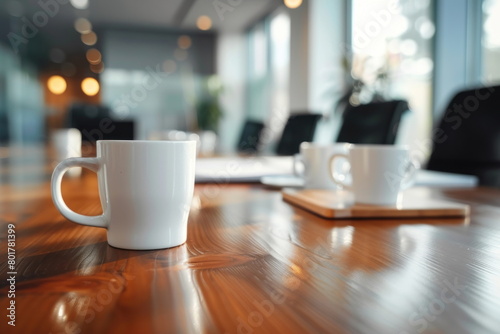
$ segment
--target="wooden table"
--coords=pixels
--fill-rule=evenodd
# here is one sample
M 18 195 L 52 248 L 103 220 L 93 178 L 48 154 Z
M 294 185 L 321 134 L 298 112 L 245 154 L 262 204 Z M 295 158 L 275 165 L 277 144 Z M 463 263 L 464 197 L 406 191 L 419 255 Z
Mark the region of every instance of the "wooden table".
M 7 184 L 0 186 L 0 234 L 1 310 L 0 333 L 324 333 L 499 333 L 500 326 L 500 191 L 486 188 L 466 189 L 416 189 L 424 196 L 449 199 L 472 205 L 472 216 L 466 219 L 326 220 L 283 202 L 279 192 L 256 185 L 197 185 L 189 220 L 187 243 L 176 248 L 153 251 L 131 251 L 112 248 L 106 244 L 106 230 L 78 225 L 65 220 L 51 203 L 48 180 L 37 184 L 17 187 Z M 100 212 L 95 174 L 86 171 L 82 178 L 66 179 L 63 184 L 63 194 L 70 207 L 83 214 L 96 214 Z M 7 234 L 9 223 L 15 232 L 15 298 L 9 298 Z M 15 300 L 15 327 L 8 325 L 8 309 L 10 300 Z

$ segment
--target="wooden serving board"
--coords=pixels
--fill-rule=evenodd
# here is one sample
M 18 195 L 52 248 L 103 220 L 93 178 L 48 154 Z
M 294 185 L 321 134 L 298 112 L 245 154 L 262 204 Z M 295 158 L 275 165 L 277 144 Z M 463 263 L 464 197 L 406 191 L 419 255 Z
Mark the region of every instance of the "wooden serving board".
M 468 205 L 441 200 L 426 198 L 410 193 L 404 193 L 400 203 L 396 206 L 381 206 L 355 203 L 352 194 L 346 191 L 316 190 L 305 190 L 291 189 L 287 188 L 282 190 L 283 199 L 288 202 L 326 218 L 342 219 L 357 218 L 395 218 L 404 217 L 408 218 L 413 217 L 461 217 L 468 216 L 470 210 Z

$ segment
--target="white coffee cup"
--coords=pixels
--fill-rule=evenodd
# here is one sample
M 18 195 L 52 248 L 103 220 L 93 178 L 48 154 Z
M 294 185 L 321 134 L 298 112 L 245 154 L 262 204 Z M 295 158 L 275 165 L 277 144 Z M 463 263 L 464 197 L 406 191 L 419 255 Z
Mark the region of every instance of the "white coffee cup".
M 81 157 L 82 138 L 81 134 L 79 130 L 75 128 L 68 128 L 66 129 L 59 129 L 54 131 L 51 135 L 51 143 L 54 149 L 55 153 L 55 158 L 57 162 L 61 162 L 65 159 L 72 157 Z M 73 168 L 67 173 L 71 176 L 81 176 L 81 167 L 76 167 L 78 168 Z
M 337 154 L 333 156 L 330 162 L 332 166 L 337 158 L 342 160 L 347 159 L 350 165 L 350 175 L 335 170 L 331 175 L 334 182 L 353 192 L 356 202 L 368 204 L 393 206 L 397 204 L 402 190 L 408 188 L 413 182 L 417 168 L 415 164 L 410 161 L 409 149 L 403 146 L 385 145 L 351 145 L 347 155 L 341 154 Z M 351 184 L 345 180 L 350 176 L 352 180 Z
M 196 149 L 196 141 L 132 141 L 105 140 L 97 142 L 97 158 L 72 158 L 62 161 L 54 170 L 51 183 L 52 197 L 55 205 L 64 217 L 79 224 L 106 228 L 108 242 L 112 247 L 142 250 L 174 247 L 183 244 L 187 237 L 187 221 L 194 188 Z M 76 166 L 85 167 L 97 173 L 98 177 L 99 193 L 104 214 L 97 216 L 86 216 L 73 212 L 64 202 L 61 192 L 61 182 L 63 175 L 67 169 Z
M 336 189 L 341 188 L 337 183 L 333 182 L 330 175 L 332 174 L 330 164 L 331 157 L 335 154 L 347 154 L 349 146 L 347 143 L 325 144 L 319 144 L 307 142 L 303 142 L 300 146 L 300 154 L 294 156 L 294 174 L 303 178 L 304 182 L 304 188 L 311 189 Z

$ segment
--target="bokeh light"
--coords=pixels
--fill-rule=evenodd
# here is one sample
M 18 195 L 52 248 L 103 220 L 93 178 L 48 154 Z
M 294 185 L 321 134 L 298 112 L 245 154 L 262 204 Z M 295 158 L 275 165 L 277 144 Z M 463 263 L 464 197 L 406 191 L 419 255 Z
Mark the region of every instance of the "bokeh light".
M 201 30 L 209 30 L 212 26 L 212 20 L 207 16 L 203 15 L 197 18 L 197 27 Z
M 192 41 L 190 37 L 186 35 L 183 35 L 178 38 L 178 44 L 179 48 L 180 48 L 185 50 L 190 48 L 192 44 Z
M 91 32 L 92 30 L 92 25 L 89 20 L 88 20 L 85 18 L 79 18 L 75 20 L 74 26 L 76 30 L 77 31 L 81 34 L 85 34 Z
M 99 92 L 100 88 L 100 86 L 98 82 L 95 78 L 88 77 L 84 79 L 83 80 L 81 84 L 81 88 L 84 93 L 89 96 L 94 96 Z
M 293 9 L 297 8 L 301 5 L 303 1 L 301 0 L 284 0 L 284 4 L 289 8 Z
M 86 57 L 89 63 L 92 64 L 98 64 L 100 63 L 102 59 L 102 55 L 101 54 L 98 50 L 93 48 L 94 49 L 89 49 L 86 53 Z
M 84 44 L 90 46 L 96 44 L 97 40 L 97 35 L 92 31 L 89 32 L 81 35 L 81 39 Z
M 62 77 L 58 75 L 52 75 L 47 81 L 47 86 L 50 92 L 56 95 L 58 95 L 62 94 L 66 91 L 67 85 L 66 80 Z
M 71 5 L 75 8 L 78 9 L 87 9 L 88 7 L 89 1 L 87 0 L 70 0 Z

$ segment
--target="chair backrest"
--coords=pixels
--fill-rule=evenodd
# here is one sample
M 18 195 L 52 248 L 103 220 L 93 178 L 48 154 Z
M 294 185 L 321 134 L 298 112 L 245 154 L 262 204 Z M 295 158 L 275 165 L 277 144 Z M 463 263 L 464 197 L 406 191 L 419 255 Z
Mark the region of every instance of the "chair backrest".
M 2 113 L 2 110 L 0 110 L 0 144 L 3 143 L 7 143 L 9 140 L 9 125 L 8 118 L 6 113 Z
M 303 142 L 309 142 L 313 140 L 316 127 L 318 122 L 323 116 L 319 114 L 293 114 L 288 119 L 277 146 L 276 153 L 279 155 L 292 155 L 300 152 L 300 144 Z
M 427 169 L 455 173 L 469 174 L 478 176 L 480 185 L 500 186 L 500 86 L 494 86 L 467 90 L 458 93 L 451 100 L 438 126 L 434 131 L 432 152 L 427 165 Z
M 393 101 L 377 102 L 347 107 L 343 116 L 343 121 L 336 142 L 345 142 L 357 144 L 386 144 L 391 145 L 395 143 L 396 138 L 401 118 L 404 113 L 409 110 L 408 102 L 402 100 L 391 100 Z
M 82 140 L 86 142 L 94 142 L 98 140 L 109 140 L 113 139 L 118 140 L 130 140 L 134 139 L 134 122 L 129 120 L 117 121 L 111 118 L 109 108 L 101 105 L 85 104 L 78 103 L 72 105 L 68 112 L 66 120 L 66 127 L 79 129 L 82 134 Z
M 135 122 L 131 120 L 127 120 L 119 121 L 113 120 L 110 124 L 109 131 L 103 132 L 103 140 L 131 140 L 135 139 Z
M 247 153 L 256 153 L 259 148 L 260 138 L 262 131 L 264 127 L 264 123 L 256 121 L 250 120 L 246 120 L 242 130 L 241 135 L 237 147 L 238 152 Z
M 109 118 L 110 113 L 108 108 L 96 104 L 74 103 L 68 111 L 66 119 L 66 127 L 71 128 L 75 128 L 82 132 L 82 140 L 88 142 L 94 142 L 95 140 L 102 139 L 102 135 L 96 136 L 97 132 L 101 133 L 100 129 L 103 125 L 104 119 Z M 96 138 L 89 138 L 93 135 Z

